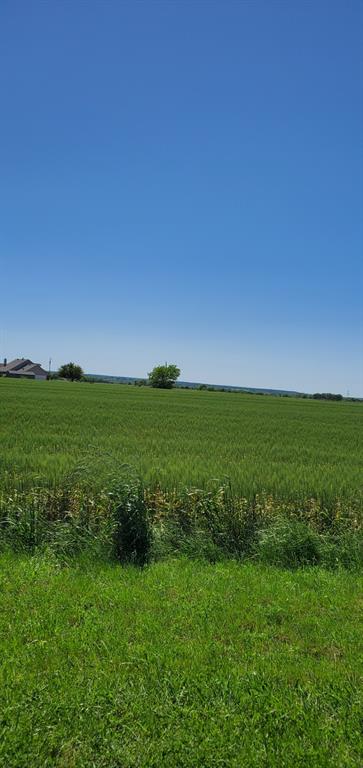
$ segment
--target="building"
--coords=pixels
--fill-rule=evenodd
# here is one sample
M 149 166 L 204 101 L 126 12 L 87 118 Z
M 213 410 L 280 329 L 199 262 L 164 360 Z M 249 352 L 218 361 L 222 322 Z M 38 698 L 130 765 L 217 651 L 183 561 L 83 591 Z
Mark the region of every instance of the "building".
M 47 378 L 47 372 L 42 368 L 40 364 L 34 363 L 31 360 L 23 358 L 16 359 L 8 363 L 5 357 L 3 364 L 0 364 L 0 376 L 4 376 L 14 378 L 22 378 L 44 380 Z

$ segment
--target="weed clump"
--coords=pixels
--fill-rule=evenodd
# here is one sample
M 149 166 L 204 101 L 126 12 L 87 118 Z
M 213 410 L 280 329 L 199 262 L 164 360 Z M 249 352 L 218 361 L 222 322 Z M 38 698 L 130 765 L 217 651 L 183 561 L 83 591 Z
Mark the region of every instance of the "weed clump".
M 116 483 L 110 493 L 114 522 L 114 532 L 113 536 L 114 548 L 114 554 L 119 562 L 143 566 L 150 560 L 150 555 L 152 538 L 150 521 L 146 504 L 144 491 L 141 481 L 137 479 L 132 479 Z
M 304 521 L 280 518 L 260 532 L 256 553 L 258 558 L 263 562 L 273 565 L 291 568 L 310 565 L 318 565 L 322 559 L 322 543 L 318 533 L 308 526 Z

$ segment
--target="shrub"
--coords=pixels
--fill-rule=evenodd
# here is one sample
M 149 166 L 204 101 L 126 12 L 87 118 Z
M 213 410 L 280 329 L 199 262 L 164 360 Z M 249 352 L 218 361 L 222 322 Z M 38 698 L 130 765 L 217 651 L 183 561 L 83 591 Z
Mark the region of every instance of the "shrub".
M 59 369 L 58 373 L 58 377 L 68 379 L 72 381 L 80 381 L 84 376 L 83 370 L 80 365 L 75 364 L 72 362 L 62 365 Z

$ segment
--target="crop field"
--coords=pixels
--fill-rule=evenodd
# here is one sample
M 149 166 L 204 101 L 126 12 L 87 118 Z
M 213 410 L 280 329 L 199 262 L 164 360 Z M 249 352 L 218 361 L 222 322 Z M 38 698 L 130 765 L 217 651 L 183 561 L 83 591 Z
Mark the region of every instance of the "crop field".
M 123 385 L 83 384 L 59 382 L 27 382 L 2 379 L 0 383 L 0 490 L 26 489 L 36 486 L 58 487 L 70 474 L 86 472 L 89 487 L 98 488 L 125 463 L 132 466 L 148 486 L 167 489 L 187 487 L 205 488 L 214 482 L 228 479 L 234 492 L 248 498 L 260 492 L 295 501 L 312 497 L 321 499 L 328 504 L 340 499 L 346 502 L 360 497 L 362 484 L 361 444 L 363 421 L 363 404 L 351 402 L 323 402 L 291 398 L 186 390 L 162 391 Z

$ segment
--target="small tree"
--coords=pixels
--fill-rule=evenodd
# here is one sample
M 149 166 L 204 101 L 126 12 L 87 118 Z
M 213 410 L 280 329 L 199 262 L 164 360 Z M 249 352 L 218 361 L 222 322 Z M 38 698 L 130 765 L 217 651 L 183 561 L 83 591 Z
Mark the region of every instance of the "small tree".
M 59 377 L 68 379 L 72 381 L 78 381 L 82 379 L 84 375 L 83 370 L 80 365 L 75 364 L 72 362 L 63 365 L 59 368 L 58 375 Z
M 172 364 L 170 365 L 165 364 L 165 365 L 156 366 L 148 375 L 148 381 L 149 385 L 155 388 L 162 388 L 169 389 L 173 387 L 181 372 L 177 366 Z

